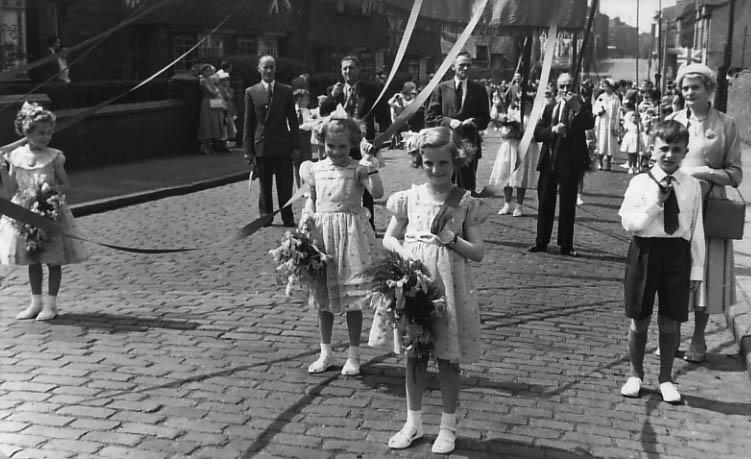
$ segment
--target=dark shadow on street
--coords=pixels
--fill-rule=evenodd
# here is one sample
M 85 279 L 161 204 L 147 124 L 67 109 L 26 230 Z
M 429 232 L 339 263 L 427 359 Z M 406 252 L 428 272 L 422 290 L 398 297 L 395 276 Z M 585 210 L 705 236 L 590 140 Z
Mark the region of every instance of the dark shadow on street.
M 497 439 L 484 440 L 470 439 L 458 437 L 456 443 L 456 449 L 452 453 L 452 457 L 465 457 L 473 459 L 508 458 L 554 458 L 558 459 L 577 458 L 597 458 L 582 447 L 573 451 L 544 446 L 538 446 L 509 440 Z
M 342 377 L 339 371 L 333 371 L 332 374 L 321 381 L 314 386 L 307 389 L 306 394 L 290 405 L 275 418 L 262 432 L 257 435 L 256 440 L 252 443 L 241 457 L 244 459 L 253 457 L 271 443 L 274 437 L 283 430 L 284 426 L 288 424 L 305 407 L 311 404 L 314 400 L 320 396 L 322 392 L 330 383 L 339 378 Z M 381 355 L 363 363 L 363 367 L 367 367 L 375 364 L 385 359 L 389 355 Z
M 608 300 L 596 302 L 537 309 L 532 310 L 525 314 L 493 314 L 481 313 L 481 323 L 484 325 L 482 330 L 491 331 L 501 328 L 520 325 L 544 320 L 556 317 L 563 317 L 575 315 L 583 312 L 613 309 L 613 301 Z M 531 316 L 528 320 L 525 316 Z M 503 319 L 509 319 L 507 322 Z M 486 324 L 492 324 L 487 327 Z
M 69 325 L 79 327 L 83 329 L 95 329 L 106 330 L 113 334 L 117 333 L 144 332 L 154 328 L 159 328 L 179 330 L 194 330 L 201 324 L 194 322 L 179 320 L 172 320 L 160 318 L 141 318 L 136 316 L 101 313 L 63 313 L 53 320 L 48 322 L 52 325 Z

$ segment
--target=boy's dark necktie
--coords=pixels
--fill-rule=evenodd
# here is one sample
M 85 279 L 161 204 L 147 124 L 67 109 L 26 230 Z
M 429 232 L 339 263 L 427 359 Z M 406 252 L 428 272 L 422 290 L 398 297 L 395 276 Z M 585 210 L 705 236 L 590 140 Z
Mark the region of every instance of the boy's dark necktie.
M 668 175 L 665 179 L 669 192 L 668 196 L 664 204 L 664 231 L 668 234 L 673 234 L 679 228 L 678 216 L 679 212 L 679 208 L 674 188 L 671 184 L 675 177 Z

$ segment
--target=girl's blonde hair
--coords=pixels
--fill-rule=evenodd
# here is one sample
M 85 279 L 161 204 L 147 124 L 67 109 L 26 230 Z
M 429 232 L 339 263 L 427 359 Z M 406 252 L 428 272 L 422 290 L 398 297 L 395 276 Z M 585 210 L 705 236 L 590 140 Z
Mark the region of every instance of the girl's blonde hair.
M 456 167 L 463 167 L 471 161 L 474 153 L 472 148 L 466 140 L 461 139 L 455 134 L 453 130 L 447 127 L 434 127 L 422 129 L 419 133 L 408 140 L 406 148 L 410 158 L 410 163 L 412 167 L 418 168 L 422 167 L 422 150 L 427 147 L 430 148 L 439 148 L 446 147 L 451 154 L 453 162 Z
M 52 112 L 35 103 L 24 102 L 14 121 L 15 132 L 20 135 L 25 135 L 36 127 L 42 123 L 49 123 L 54 125 L 56 117 Z
M 318 131 L 319 142 L 323 145 L 325 145 L 325 137 L 328 132 L 344 132 L 350 140 L 352 147 L 358 147 L 363 137 L 361 123 L 351 118 L 337 118 L 333 117 L 323 122 Z

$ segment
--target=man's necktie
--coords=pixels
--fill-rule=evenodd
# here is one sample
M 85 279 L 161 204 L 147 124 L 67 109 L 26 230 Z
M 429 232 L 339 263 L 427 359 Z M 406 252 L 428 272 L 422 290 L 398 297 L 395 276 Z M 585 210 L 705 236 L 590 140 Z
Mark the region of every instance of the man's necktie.
M 347 92 L 344 109 L 350 117 L 355 117 L 355 100 L 354 89 L 352 85 L 347 88 Z
M 268 100 L 267 104 L 270 106 L 272 101 L 273 95 L 273 89 L 271 85 L 269 84 L 267 87 L 267 92 Z
M 673 234 L 679 228 L 678 216 L 679 212 L 679 208 L 674 188 L 670 184 L 675 178 L 669 175 L 665 177 L 665 180 L 670 193 L 664 203 L 664 231 L 668 234 Z
M 302 124 L 304 120 L 301 108 L 298 107 L 297 110 L 297 114 L 298 124 Z
M 461 81 L 457 83 L 456 96 L 456 110 L 457 114 L 461 109 L 462 107 L 463 91 L 463 85 Z

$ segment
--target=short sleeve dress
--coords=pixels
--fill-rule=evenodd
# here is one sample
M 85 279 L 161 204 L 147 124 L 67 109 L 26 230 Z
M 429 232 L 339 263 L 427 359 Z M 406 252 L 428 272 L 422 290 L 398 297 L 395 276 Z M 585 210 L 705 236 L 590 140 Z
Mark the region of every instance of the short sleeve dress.
M 437 358 L 457 363 L 472 363 L 480 358 L 480 319 L 479 306 L 472 280 L 473 278 L 468 260 L 452 249 L 436 242 L 430 231 L 431 222 L 444 203 L 435 199 L 425 185 L 414 185 L 408 190 L 397 192 L 388 198 L 387 207 L 396 219 L 407 224 L 404 236 L 404 248 L 409 255 L 423 262 L 439 285 L 440 289 L 446 300 L 446 312 L 444 317 L 435 320 L 433 329 L 435 336 L 435 354 Z M 485 203 L 466 192 L 453 212 L 448 228 L 457 234 L 463 234 L 463 229 L 481 224 L 488 218 L 490 211 Z
M 362 310 L 369 305 L 369 296 L 371 288 L 371 280 L 363 274 L 376 258 L 376 247 L 375 234 L 369 222 L 369 211 L 362 206 L 363 183 L 368 171 L 356 161 L 348 157 L 345 165 L 336 165 L 328 158 L 317 162 L 305 161 L 300 165 L 300 175 L 303 182 L 309 186 L 316 201 L 316 211 L 314 215 L 315 229 L 315 236 L 323 244 L 322 250 L 334 258 L 326 265 L 326 275 L 312 290 L 309 300 L 311 307 L 317 311 L 326 311 L 334 313 Z
M 40 249 L 30 253 L 26 249 L 26 242 L 20 231 L 16 221 L 4 215 L 0 221 L 0 264 L 7 265 L 49 264 L 56 265 L 79 263 L 89 258 L 82 242 L 62 235 L 50 236 Z M 32 202 L 31 191 L 43 183 L 56 184 L 55 167 L 64 165 L 65 159 L 62 151 L 50 148 L 41 153 L 32 153 L 27 145 L 13 150 L 9 155 L 10 175 L 15 178 L 18 187 L 10 201 L 28 209 Z M 66 204 L 62 204 L 60 211 L 60 223 L 67 233 L 77 233 L 74 217 Z
M 682 163 L 682 167 L 706 166 L 727 172 L 732 186 L 737 187 L 742 181 L 742 168 L 740 139 L 735 119 L 711 107 L 704 120 L 698 120 L 685 109 L 669 115 L 666 119 L 673 119 L 688 127 L 689 133 L 688 151 Z M 732 239 L 706 238 L 705 279 L 697 295 L 694 295 L 694 307 L 707 307 L 706 311 L 711 314 L 721 313 L 736 302 L 733 249 Z M 725 186 L 716 185 L 710 189 L 710 183 L 701 179 L 703 197 L 723 198 L 727 197 Z

